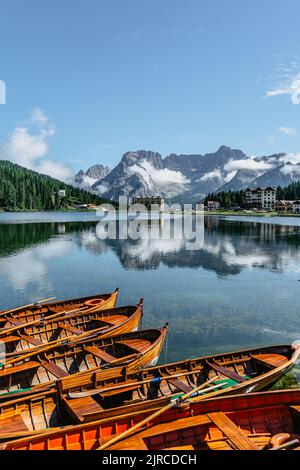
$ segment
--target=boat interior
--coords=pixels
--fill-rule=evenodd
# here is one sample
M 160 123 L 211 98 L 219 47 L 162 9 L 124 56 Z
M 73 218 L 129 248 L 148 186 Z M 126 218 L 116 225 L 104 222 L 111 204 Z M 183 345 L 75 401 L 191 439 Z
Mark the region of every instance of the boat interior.
M 31 348 L 42 346 L 47 342 L 48 343 L 56 341 L 60 339 L 67 339 L 71 337 L 82 335 L 90 331 L 96 330 L 100 333 L 123 323 L 136 312 L 138 307 L 134 306 L 125 307 L 106 310 L 95 312 L 65 315 L 64 317 L 51 320 L 46 320 L 43 322 L 29 326 L 22 326 L 22 322 L 18 320 L 10 320 L 18 329 L 11 332 L 7 329 L 0 330 L 0 338 L 5 345 L 7 358 L 11 354 L 23 352 Z

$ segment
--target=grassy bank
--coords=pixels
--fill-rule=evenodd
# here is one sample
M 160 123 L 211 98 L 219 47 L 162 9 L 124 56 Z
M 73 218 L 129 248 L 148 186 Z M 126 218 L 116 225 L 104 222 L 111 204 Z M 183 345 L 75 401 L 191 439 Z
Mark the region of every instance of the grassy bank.
M 252 211 L 242 210 L 238 211 L 228 210 L 217 210 L 213 211 L 205 212 L 205 215 L 216 215 L 241 216 L 268 217 L 274 217 L 278 216 L 283 217 L 300 217 L 300 214 L 292 213 L 271 212 L 265 211 Z

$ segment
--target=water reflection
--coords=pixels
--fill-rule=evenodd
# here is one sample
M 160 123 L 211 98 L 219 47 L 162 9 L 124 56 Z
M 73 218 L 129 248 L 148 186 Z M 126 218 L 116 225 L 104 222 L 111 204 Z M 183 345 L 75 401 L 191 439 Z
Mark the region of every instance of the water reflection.
M 31 276 L 44 271 L 41 265 L 43 260 L 62 256 L 73 249 L 77 248 L 86 250 L 94 255 L 99 256 L 109 251 L 113 252 L 126 270 L 141 270 L 158 269 L 161 264 L 169 268 L 203 268 L 214 272 L 220 276 L 231 276 L 239 274 L 243 268 L 255 268 L 266 269 L 270 271 L 281 271 L 288 270 L 299 271 L 300 251 L 300 227 L 265 223 L 228 221 L 214 217 L 205 217 L 204 222 L 204 236 L 197 250 L 186 250 L 186 241 L 183 237 L 179 238 L 171 231 L 171 239 L 159 239 L 158 234 L 152 230 L 147 239 L 144 233 L 143 239 L 133 240 L 100 240 L 96 235 L 97 222 L 87 222 L 23 224 L 10 224 L 0 225 L 0 242 L 1 270 L 7 270 L 9 276 L 15 276 L 13 262 L 7 264 L 3 261 L 6 257 L 22 252 L 15 261 L 24 272 L 29 269 Z M 145 221 L 145 228 L 149 226 L 149 222 Z M 22 281 L 26 283 L 26 275 Z M 157 222 L 151 222 L 156 226 Z

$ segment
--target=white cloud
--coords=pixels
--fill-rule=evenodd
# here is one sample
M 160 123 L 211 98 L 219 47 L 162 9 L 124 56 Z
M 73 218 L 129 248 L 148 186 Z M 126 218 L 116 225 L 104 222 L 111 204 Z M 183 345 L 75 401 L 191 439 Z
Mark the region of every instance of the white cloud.
M 224 177 L 224 181 L 227 183 L 233 179 L 236 174 L 238 170 L 234 170 L 230 172 Z
M 222 175 L 220 169 L 216 169 L 212 171 L 207 173 L 200 178 L 200 181 L 206 181 L 212 179 L 217 178 L 221 180 L 222 179 Z
M 280 172 L 285 175 L 291 175 L 295 176 L 300 175 L 300 163 L 299 165 L 295 165 L 288 163 L 287 162 L 280 170 Z
M 263 161 L 257 161 L 253 159 L 249 158 L 248 159 L 236 160 L 230 160 L 224 167 L 225 171 L 244 170 L 254 170 L 252 171 L 267 170 L 269 169 L 273 166 Z
M 49 140 L 55 133 L 54 127 L 48 123 L 48 119 L 41 110 L 37 108 L 33 110 L 30 121 L 33 124 L 38 124 L 38 128 L 32 129 L 29 124 L 23 127 L 16 127 L 8 137 L 6 141 L 0 144 L 0 158 L 4 160 L 8 160 L 35 171 L 66 181 L 73 176 L 72 170 L 65 164 L 46 159 L 45 158 L 49 151 Z
M 167 169 L 162 169 L 158 170 L 153 167 L 150 162 L 144 160 L 128 168 L 128 174 L 135 174 L 137 173 L 141 175 L 148 186 L 150 191 L 154 186 L 159 188 L 162 192 L 167 193 L 170 197 L 179 194 L 184 191 L 186 185 L 190 181 L 179 171 L 175 171 Z
M 296 105 L 300 104 L 300 73 L 297 73 L 297 74 L 287 79 L 287 81 L 277 88 L 267 91 L 266 94 L 267 97 L 271 97 L 283 95 L 290 95 L 291 97 L 291 102 Z
M 288 163 L 296 164 L 300 164 L 300 153 L 291 153 L 284 155 L 280 157 L 279 162 Z
M 290 136 L 296 136 L 297 134 L 297 130 L 295 128 L 291 127 L 287 127 L 281 126 L 280 128 L 279 126 L 279 131 L 284 134 Z
M 32 112 L 31 118 L 31 122 L 34 124 L 37 124 L 44 125 L 48 123 L 48 119 L 44 112 L 39 108 L 34 108 Z

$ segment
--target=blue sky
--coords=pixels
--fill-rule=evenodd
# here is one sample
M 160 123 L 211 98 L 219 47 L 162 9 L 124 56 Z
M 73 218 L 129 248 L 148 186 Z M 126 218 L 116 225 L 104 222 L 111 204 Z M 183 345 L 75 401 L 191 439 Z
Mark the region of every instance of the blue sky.
M 164 156 L 170 153 L 203 153 L 215 151 L 220 145 L 225 144 L 256 155 L 300 151 L 300 30 L 299 26 L 300 0 L 275 1 L 271 0 L 72 0 L 0 0 L 0 79 L 5 81 L 7 89 L 7 105 L 0 105 L 0 156 L 51 173 L 67 170 L 65 166 L 78 170 L 99 162 L 113 167 L 127 150 L 145 149 L 158 151 Z

